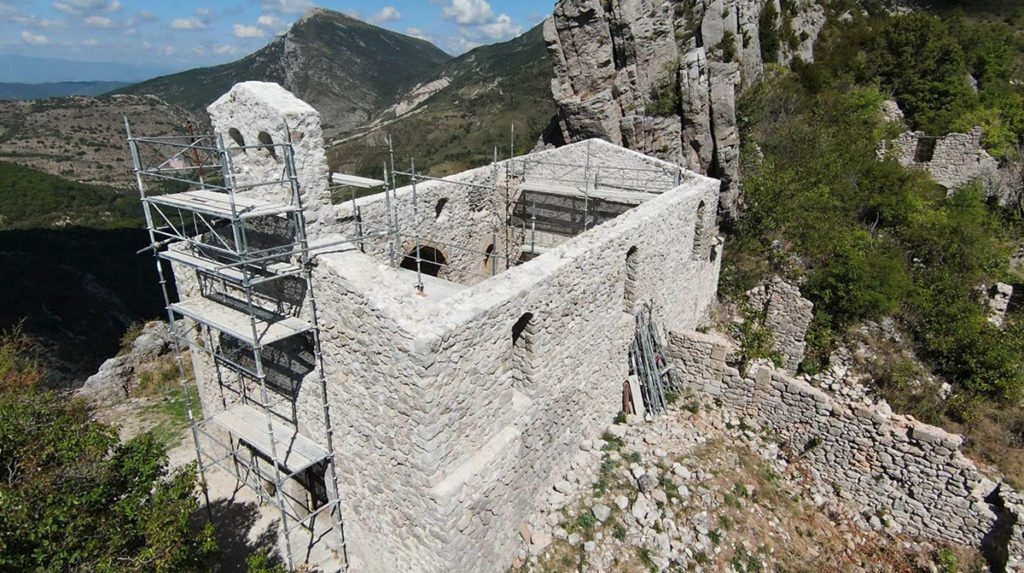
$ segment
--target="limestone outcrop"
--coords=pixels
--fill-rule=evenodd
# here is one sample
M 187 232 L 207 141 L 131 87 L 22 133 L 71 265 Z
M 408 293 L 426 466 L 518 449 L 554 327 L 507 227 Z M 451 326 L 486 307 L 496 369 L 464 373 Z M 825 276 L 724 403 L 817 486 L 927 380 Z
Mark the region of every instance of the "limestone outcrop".
M 551 90 L 559 107 L 559 126 L 566 142 L 598 137 L 672 161 L 723 180 L 721 208 L 725 214 L 736 214 L 740 143 L 735 114 L 737 92 L 761 77 L 765 57 L 784 64 L 796 56 L 811 60 L 814 40 L 825 21 L 823 8 L 812 0 L 786 1 L 784 11 L 777 0 L 692 0 L 684 3 L 667 0 L 561 0 L 544 26 L 544 37 L 555 64 Z M 780 44 L 780 50 L 762 54 L 762 22 L 774 22 L 770 33 Z M 764 18 L 765 12 L 778 14 L 774 19 Z
M 105 361 L 94 375 L 89 377 L 81 388 L 76 392 L 77 396 L 95 404 L 107 406 L 121 402 L 127 399 L 141 372 L 152 368 L 157 360 L 171 351 L 172 335 L 169 325 L 163 321 L 153 321 L 145 325 L 141 332 L 124 352 Z

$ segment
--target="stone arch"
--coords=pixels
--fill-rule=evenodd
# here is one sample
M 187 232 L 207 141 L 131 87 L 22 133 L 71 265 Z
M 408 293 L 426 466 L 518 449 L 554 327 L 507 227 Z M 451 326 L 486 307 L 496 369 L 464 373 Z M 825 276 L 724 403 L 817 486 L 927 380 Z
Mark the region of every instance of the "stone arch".
M 419 245 L 419 265 L 421 273 L 436 277 L 438 276 L 443 266 L 447 264 L 446 258 L 440 250 L 430 246 Z M 403 258 L 400 264 L 401 268 L 415 271 L 417 268 L 417 247 L 413 246 Z

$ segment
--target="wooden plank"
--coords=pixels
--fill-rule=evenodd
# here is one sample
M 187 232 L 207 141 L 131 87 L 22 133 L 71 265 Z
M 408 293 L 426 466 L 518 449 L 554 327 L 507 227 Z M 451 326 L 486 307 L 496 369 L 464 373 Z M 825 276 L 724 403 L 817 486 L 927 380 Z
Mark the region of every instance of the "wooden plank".
M 375 179 L 340 173 L 332 173 L 329 181 L 333 184 L 350 186 L 368 189 L 385 185 L 384 181 Z
M 191 191 L 147 197 L 146 201 L 154 204 L 192 211 L 220 218 L 230 218 L 232 214 L 231 196 L 226 193 L 222 193 L 204 190 Z M 235 195 L 234 200 L 235 211 L 239 218 L 243 219 L 275 215 L 294 211 L 295 207 L 288 205 L 274 204 L 245 196 Z
M 328 452 L 306 437 L 298 434 L 297 430 L 273 418 L 272 423 L 274 437 L 273 441 L 276 451 L 278 462 L 290 472 L 295 472 L 309 467 L 328 457 Z M 250 445 L 272 460 L 270 435 L 268 431 L 266 414 L 250 406 L 244 404 L 237 405 L 214 416 L 213 421 Z
M 311 324 L 297 318 L 288 317 L 270 321 L 256 318 L 257 339 L 253 339 L 250 315 L 206 298 L 193 298 L 170 305 L 173 311 L 235 338 L 251 346 L 267 345 L 310 330 Z
M 186 252 L 174 250 L 168 250 L 160 253 L 160 257 L 170 261 L 178 263 L 222 277 L 237 283 L 242 283 L 244 279 L 243 273 L 238 266 L 224 268 L 226 263 L 223 263 L 209 259 L 195 256 Z M 275 275 L 283 275 L 297 273 L 300 269 L 296 265 L 280 262 L 266 265 L 265 270 Z M 250 282 L 262 282 L 262 276 L 250 273 Z

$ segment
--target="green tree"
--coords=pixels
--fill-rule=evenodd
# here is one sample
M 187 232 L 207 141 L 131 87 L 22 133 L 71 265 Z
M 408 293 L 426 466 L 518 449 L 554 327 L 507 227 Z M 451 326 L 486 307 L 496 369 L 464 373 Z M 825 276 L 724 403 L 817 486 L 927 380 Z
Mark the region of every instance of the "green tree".
M 779 14 L 773 2 L 766 2 L 759 15 L 759 43 L 761 51 L 761 58 L 763 62 L 773 63 L 777 63 L 779 59 L 779 52 L 781 47 L 779 27 Z
M 876 43 L 870 55 L 871 70 L 887 89 L 894 91 L 896 100 L 915 126 L 933 133 L 941 134 L 950 130 L 954 119 L 975 106 L 977 99 L 968 82 L 968 70 L 962 48 L 937 17 L 920 12 L 892 17 L 878 32 Z
M 165 446 L 149 433 L 120 444 L 114 428 L 92 421 L 89 407 L 38 387 L 40 369 L 23 354 L 29 343 L 17 330 L 0 337 L 0 537 L 0 571 L 200 571 L 217 550 L 210 524 L 197 528 L 190 522 L 198 507 L 194 466 L 169 473 Z

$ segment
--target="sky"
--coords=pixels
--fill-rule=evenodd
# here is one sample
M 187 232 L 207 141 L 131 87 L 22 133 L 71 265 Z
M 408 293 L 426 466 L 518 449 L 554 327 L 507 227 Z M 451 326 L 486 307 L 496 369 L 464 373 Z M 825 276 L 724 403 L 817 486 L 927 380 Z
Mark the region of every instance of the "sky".
M 314 5 L 329 8 L 394 31 L 426 39 L 454 56 L 480 45 L 508 40 L 531 28 L 550 13 L 556 0 L 392 0 L 385 3 L 362 0 L 181 0 L 154 2 L 131 0 L 0 0 L 0 54 L 97 62 L 138 64 L 183 69 L 232 61 L 263 47 Z M 0 68 L 0 83 L 5 80 Z

